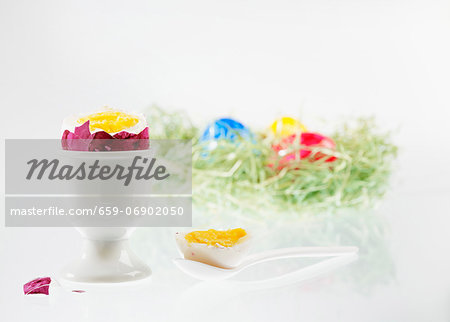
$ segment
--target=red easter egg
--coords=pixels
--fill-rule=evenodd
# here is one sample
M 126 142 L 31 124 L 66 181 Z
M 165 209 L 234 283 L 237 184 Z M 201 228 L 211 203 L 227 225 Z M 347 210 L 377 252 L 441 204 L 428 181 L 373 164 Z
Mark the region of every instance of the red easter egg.
M 310 147 L 321 147 L 329 149 L 335 149 L 335 145 L 334 141 L 330 138 L 323 135 L 317 133 L 305 132 L 306 133 L 301 133 L 300 138 L 296 133 L 284 139 L 278 144 L 272 146 L 273 150 L 279 154 L 280 156 L 283 155 L 283 151 L 287 150 L 294 144 Z M 300 160 L 311 156 L 312 150 L 307 148 L 303 148 L 298 151 L 291 152 L 283 156 L 279 162 L 280 166 L 284 166 L 291 161 L 296 160 Z M 314 160 L 319 160 L 328 156 L 324 153 L 320 152 L 316 152 L 312 158 Z M 329 156 L 324 162 L 334 162 L 337 158 L 333 156 Z M 297 141 L 300 139 L 300 142 Z

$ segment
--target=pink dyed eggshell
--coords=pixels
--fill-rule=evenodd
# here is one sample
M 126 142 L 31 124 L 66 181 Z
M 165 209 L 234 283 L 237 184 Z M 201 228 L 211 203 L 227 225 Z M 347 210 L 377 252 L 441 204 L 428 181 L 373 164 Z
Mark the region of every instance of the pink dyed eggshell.
M 126 131 L 122 131 L 113 135 L 111 135 L 104 131 L 100 131 L 93 133 L 90 132 L 89 125 L 89 120 L 78 127 L 75 127 L 74 132 L 70 132 L 68 129 L 63 132 L 61 143 L 64 150 L 77 151 L 120 151 L 141 150 L 148 149 L 149 145 L 149 128 L 147 127 L 138 134 L 130 133 Z
M 25 295 L 32 294 L 42 294 L 49 295 L 49 286 L 51 282 L 51 278 L 49 277 L 41 277 L 33 280 L 25 284 L 24 283 L 23 290 Z

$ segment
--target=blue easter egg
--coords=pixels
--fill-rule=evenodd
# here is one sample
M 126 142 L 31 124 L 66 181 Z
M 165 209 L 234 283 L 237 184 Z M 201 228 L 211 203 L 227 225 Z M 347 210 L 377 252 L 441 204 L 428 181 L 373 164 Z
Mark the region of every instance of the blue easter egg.
M 246 139 L 251 139 L 252 135 L 249 129 L 241 123 L 237 121 L 230 118 L 221 118 L 208 125 L 202 135 L 200 139 L 201 141 L 205 141 L 222 139 L 226 139 L 234 142 L 238 137 Z

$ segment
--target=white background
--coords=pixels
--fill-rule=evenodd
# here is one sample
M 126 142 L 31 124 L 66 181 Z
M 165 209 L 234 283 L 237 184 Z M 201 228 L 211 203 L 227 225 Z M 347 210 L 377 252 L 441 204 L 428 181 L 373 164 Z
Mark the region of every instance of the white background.
M 290 321 L 304 314 L 306 320 L 331 320 L 325 307 L 343 307 L 341 314 L 347 320 L 351 319 L 352 303 L 361 306 L 357 320 L 412 321 L 448 321 L 450 301 L 449 258 L 450 191 L 449 112 L 450 100 L 450 2 L 433 0 L 253 1 L 15 1 L 0 0 L 0 129 L 2 138 L 59 138 L 61 120 L 69 114 L 91 111 L 105 105 L 139 111 L 155 103 L 169 109 L 186 109 L 199 125 L 215 117 L 231 115 L 254 127 L 264 128 L 277 116 L 288 113 L 299 116 L 308 125 L 351 115 L 376 115 L 382 127 L 396 130 L 396 140 L 401 148 L 398 166 L 396 191 L 386 201 L 386 214 L 391 222 L 400 283 L 359 302 L 354 297 L 300 296 L 308 305 L 292 313 L 287 306 L 280 305 L 284 293 L 275 293 L 279 301 L 270 294 L 249 304 L 255 314 L 273 316 L 264 309 L 265 303 L 277 302 L 280 307 L 276 312 Z M 30 306 L 20 295 L 20 284 L 35 276 L 47 275 L 72 256 L 67 252 L 76 251 L 79 238 L 74 231 L 67 229 L 0 229 L 0 316 L 8 314 L 6 321 L 25 318 Z M 135 316 L 152 318 L 152 312 Z M 49 314 L 43 303 L 42 315 Z M 130 308 L 138 311 L 143 307 L 136 305 Z

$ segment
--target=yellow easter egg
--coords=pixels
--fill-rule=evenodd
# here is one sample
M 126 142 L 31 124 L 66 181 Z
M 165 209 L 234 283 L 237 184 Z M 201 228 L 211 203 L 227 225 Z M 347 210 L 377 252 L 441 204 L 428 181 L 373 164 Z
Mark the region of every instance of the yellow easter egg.
M 278 119 L 271 125 L 271 131 L 277 136 L 285 137 L 295 133 L 303 132 L 307 132 L 307 130 L 305 126 L 299 121 L 298 120 L 291 117 L 282 117 Z

